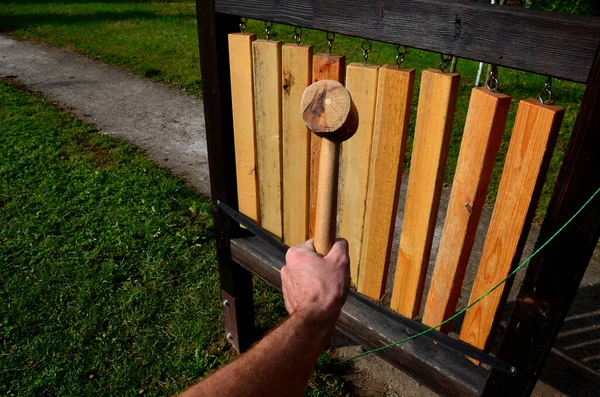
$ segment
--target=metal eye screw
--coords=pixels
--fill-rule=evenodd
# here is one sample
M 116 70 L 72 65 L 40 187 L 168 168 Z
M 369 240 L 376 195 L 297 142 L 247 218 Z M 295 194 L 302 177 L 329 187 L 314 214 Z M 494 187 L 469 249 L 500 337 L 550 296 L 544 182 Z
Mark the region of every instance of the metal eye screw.
M 335 39 L 335 33 L 331 32 L 327 32 L 326 35 L 328 43 L 329 56 L 332 52 L 332 45 Z
M 245 17 L 241 17 L 240 20 L 239 29 L 240 27 L 240 33 L 245 33 L 246 28 L 247 18 Z
M 364 61 L 364 65 L 368 64 L 367 63 L 368 57 L 369 52 L 371 51 L 372 45 L 370 41 L 365 39 L 361 45 L 361 49 L 363 54 Z
M 498 70 L 496 65 L 492 65 L 490 72 L 486 81 L 486 85 L 487 89 L 491 92 L 496 92 L 498 88 L 499 83 L 498 78 Z
M 551 103 L 553 98 L 552 95 L 552 78 L 548 77 L 543 89 L 540 91 L 538 97 L 542 105 L 543 104 L 547 104 Z M 543 96 L 547 96 L 546 100 Z
M 266 35 L 266 40 L 269 40 L 270 38 L 271 33 L 272 23 L 268 21 L 267 21 L 264 23 Z
M 401 65 L 404 62 L 405 56 L 407 52 L 407 47 L 399 45 L 396 48 L 396 53 L 397 51 L 396 58 L 396 64 L 399 69 Z
M 440 61 L 439 66 L 440 70 L 444 71 L 445 73 L 445 69 L 450 65 L 452 57 L 451 55 L 444 54 L 440 54 Z
M 301 45 L 302 41 L 302 28 L 300 27 L 295 27 L 294 34 L 294 40 L 295 40 L 297 45 Z

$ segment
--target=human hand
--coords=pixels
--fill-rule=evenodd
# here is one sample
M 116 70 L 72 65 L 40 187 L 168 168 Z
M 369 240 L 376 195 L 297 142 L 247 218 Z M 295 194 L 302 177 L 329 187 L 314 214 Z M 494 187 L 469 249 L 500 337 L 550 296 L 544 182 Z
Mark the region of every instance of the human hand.
M 303 244 L 290 248 L 286 255 L 286 264 L 281 271 L 283 293 L 286 309 L 290 315 L 299 315 L 310 321 L 318 323 L 335 323 L 348 294 L 350 283 L 348 244 L 345 239 L 336 239 L 329 253 L 323 257 L 316 253 L 312 240 L 308 240 Z

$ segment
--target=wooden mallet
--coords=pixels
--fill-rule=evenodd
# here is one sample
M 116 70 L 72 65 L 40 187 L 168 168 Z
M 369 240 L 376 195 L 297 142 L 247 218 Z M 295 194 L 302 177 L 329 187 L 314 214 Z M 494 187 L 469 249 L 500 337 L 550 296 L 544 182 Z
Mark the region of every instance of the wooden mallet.
M 330 250 L 335 238 L 336 229 L 338 174 L 339 164 L 340 144 L 354 135 L 358 127 L 358 114 L 347 89 L 337 81 L 331 80 L 320 80 L 307 87 L 303 94 L 301 105 L 301 110 L 304 122 L 311 131 L 322 138 L 318 171 L 318 183 L 314 243 L 316 251 L 322 255 L 326 255 Z

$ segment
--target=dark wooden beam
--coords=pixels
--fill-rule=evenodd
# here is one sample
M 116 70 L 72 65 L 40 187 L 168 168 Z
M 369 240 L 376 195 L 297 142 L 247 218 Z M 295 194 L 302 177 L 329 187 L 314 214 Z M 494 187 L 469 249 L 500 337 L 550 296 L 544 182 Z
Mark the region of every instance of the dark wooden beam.
M 493 371 L 485 391 L 485 396 L 527 396 L 531 394 L 573 300 L 600 236 L 600 197 L 596 197 L 571 224 L 530 263 L 513 312 L 498 352 L 498 357 L 516 363 L 519 370 L 516 377 L 508 377 L 501 373 Z M 599 47 L 570 141 L 537 242 L 536 248 L 549 239 L 587 200 L 600 186 L 600 51 Z
M 416 0 L 378 1 L 348 0 L 216 0 L 216 12 L 243 16 L 285 24 L 295 25 L 407 46 L 495 64 L 579 82 L 586 82 L 600 38 L 600 18 L 576 16 L 510 7 L 499 7 L 474 1 Z
M 447 396 L 479 396 L 490 371 L 474 364 L 463 355 L 451 349 L 446 344 L 436 343 L 428 334 L 409 342 L 382 351 L 378 353 L 382 358 L 406 372 L 433 390 Z M 357 293 L 351 292 L 343 308 L 336 328 L 359 343 L 366 349 L 374 349 L 415 334 L 426 327 L 421 324 L 415 328 L 414 321 L 407 319 L 368 300 Z M 272 247 L 258 237 L 231 239 L 231 244 L 233 259 L 276 288 L 281 289 L 280 269 L 285 264 L 285 254 Z M 437 333 L 440 337 L 451 339 L 448 335 Z M 457 344 L 462 342 L 453 339 Z
M 238 30 L 239 21 L 236 17 L 215 13 L 213 0 L 196 0 L 201 69 L 211 190 L 213 204 L 220 200 L 237 209 L 237 190 L 236 183 L 229 64 L 227 34 Z M 230 222 L 230 218 L 213 205 L 214 223 L 214 230 L 219 267 L 221 288 L 228 298 L 228 306 L 223 306 L 225 310 L 225 335 L 232 335 L 228 339 L 235 349 L 242 352 L 249 348 L 254 340 L 254 316 L 251 273 L 231 260 L 230 238 L 240 235 L 239 224 Z

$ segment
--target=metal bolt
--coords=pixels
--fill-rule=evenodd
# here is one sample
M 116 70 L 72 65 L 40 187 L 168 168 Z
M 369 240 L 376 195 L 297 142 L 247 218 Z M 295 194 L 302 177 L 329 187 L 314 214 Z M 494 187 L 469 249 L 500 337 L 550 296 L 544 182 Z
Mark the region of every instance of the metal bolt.
M 233 335 L 231 333 L 227 333 L 227 339 L 229 340 L 233 340 Z
M 511 366 L 509 370 L 512 375 L 516 375 L 517 371 L 516 367 L 512 366 Z
M 224 307 L 229 307 L 229 303 L 228 300 L 224 300 L 222 304 L 223 304 Z

